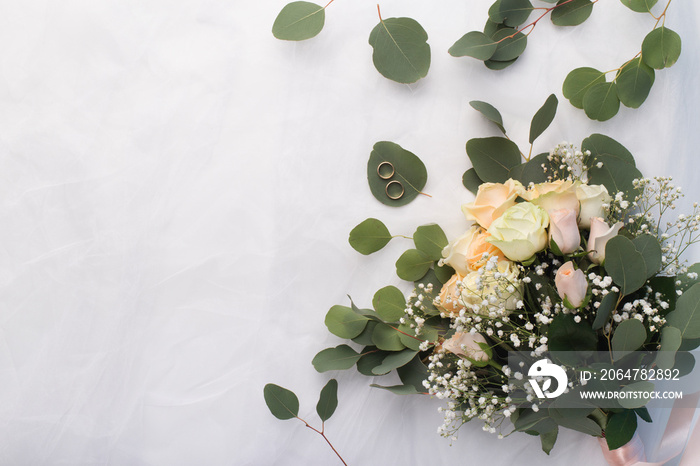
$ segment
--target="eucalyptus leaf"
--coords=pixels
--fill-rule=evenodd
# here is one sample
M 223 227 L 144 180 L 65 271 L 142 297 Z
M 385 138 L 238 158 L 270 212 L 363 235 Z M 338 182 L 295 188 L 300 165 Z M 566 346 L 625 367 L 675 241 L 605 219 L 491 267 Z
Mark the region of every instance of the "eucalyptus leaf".
M 562 352 L 561 357 L 570 358 L 571 361 L 567 360 L 561 362 L 577 362 L 579 356 L 572 354 L 568 354 L 568 352 L 580 352 L 585 356 L 587 353 L 595 351 L 598 339 L 596 334 L 587 322 L 583 321 L 578 323 L 574 321 L 574 316 L 570 314 L 557 314 L 553 319 L 549 326 L 548 333 L 548 345 L 550 351 Z
M 475 195 L 477 194 L 479 186 L 483 184 L 483 180 L 480 179 L 473 168 L 469 168 L 463 175 L 462 180 L 463 185 L 471 192 Z
M 613 359 L 616 361 L 621 359 L 628 354 L 637 350 L 643 345 L 647 337 L 646 330 L 643 323 L 636 319 L 632 318 L 621 322 L 615 329 L 613 335 L 611 344 L 613 352 Z
M 617 303 L 618 297 L 619 299 L 619 294 L 615 292 L 610 292 L 602 299 L 601 303 L 596 312 L 596 316 L 592 326 L 592 330 L 597 330 L 603 328 L 608 321 L 610 315 Z
M 620 102 L 615 84 L 610 82 L 596 84 L 590 87 L 584 96 L 583 101 L 583 108 L 587 116 L 591 119 L 599 121 L 604 121 L 608 120 L 617 114 L 619 110 Z
M 605 249 L 605 266 L 606 270 L 613 280 L 620 288 L 623 296 L 630 294 L 642 287 L 646 281 L 646 265 L 643 257 L 637 250 L 633 242 L 627 238 L 621 235 L 616 235 L 607 242 Z
M 605 74 L 596 69 L 588 67 L 582 67 L 573 70 L 568 74 L 564 81 L 562 89 L 564 97 L 568 99 L 573 106 L 583 110 L 583 100 L 585 95 L 592 86 L 601 83 L 605 83 Z
M 557 7 L 551 12 L 551 21 L 558 26 L 576 26 L 586 21 L 591 14 L 593 7 L 593 3 L 589 0 L 559 0 L 557 3 Z
M 489 138 L 478 138 L 470 139 L 466 145 L 466 151 L 479 178 L 485 181 L 501 183 L 506 181 L 510 175 L 510 170 L 514 167 L 520 164 L 520 152 L 516 144 L 506 138 L 498 137 L 491 137 Z
M 336 347 L 324 349 L 315 356 L 312 361 L 312 364 L 318 372 L 325 372 L 331 370 L 345 370 L 351 368 L 360 359 L 361 355 L 347 345 L 340 345 Z
M 636 58 L 624 66 L 615 81 L 616 90 L 619 100 L 626 106 L 632 108 L 638 108 L 646 99 L 651 89 L 654 79 L 654 70 L 646 65 L 640 58 Z
M 376 384 L 371 384 L 370 387 L 384 389 L 389 391 L 397 395 L 411 395 L 420 393 L 416 388 L 410 385 L 401 385 L 387 386 L 383 386 Z
M 558 435 L 558 427 L 555 427 L 554 429 L 544 433 L 541 433 L 540 436 L 542 450 L 548 455 L 549 455 L 556 442 Z
M 420 355 L 416 355 L 409 363 L 398 368 L 397 372 L 401 381 L 405 385 L 413 386 L 417 392 L 422 393 L 426 391 L 425 387 L 423 385 L 423 381 L 428 378 L 428 371 L 426 366 L 421 361 Z
M 595 133 L 583 140 L 582 145 L 582 151 L 590 151 L 593 158 L 602 156 L 608 158 L 612 158 L 619 159 L 619 161 L 635 166 L 635 160 L 632 154 L 621 144 L 615 140 L 605 135 Z
M 373 306 L 381 318 L 387 322 L 396 322 L 403 317 L 406 307 L 406 301 L 402 292 L 394 286 L 387 286 L 377 291 L 374 296 L 372 302 Z
M 497 48 L 496 42 L 484 33 L 477 31 L 471 31 L 466 34 L 457 41 L 448 51 L 449 54 L 455 57 L 469 56 L 481 60 L 487 60 L 493 55 Z
M 336 409 L 338 404 L 337 393 L 338 385 L 337 380 L 331 379 L 323 388 L 320 393 L 320 398 L 317 404 L 316 409 L 320 419 L 324 422 L 328 420 L 332 416 Z
M 400 351 L 406 347 L 401 341 L 399 332 L 394 328 L 386 324 L 378 324 L 373 334 L 373 343 L 378 348 L 385 351 Z
M 379 323 L 375 320 L 371 320 L 367 322 L 364 330 L 356 337 L 351 340 L 356 343 L 361 345 L 368 346 L 373 345 L 372 336 L 375 326 Z
M 613 450 L 621 447 L 628 443 L 633 437 L 637 427 L 636 413 L 632 410 L 625 410 L 618 413 L 612 413 L 609 417 L 605 436 L 609 449 Z
M 681 53 L 681 38 L 676 32 L 668 28 L 662 26 L 655 29 L 648 34 L 643 41 L 642 46 L 642 60 L 650 67 L 656 69 L 661 69 L 669 67 L 675 64 Z
M 665 326 L 661 331 L 661 342 L 660 349 L 655 360 L 655 365 L 661 369 L 672 369 L 675 364 L 675 356 L 682 342 L 682 338 L 681 331 L 675 327 Z
M 623 408 L 635 410 L 644 407 L 649 402 L 650 398 L 642 393 L 650 393 L 654 391 L 654 384 L 649 381 L 637 381 L 639 382 L 632 383 L 622 388 L 620 392 L 625 394 L 625 396 L 620 398 L 618 402 Z M 633 395 L 634 392 L 637 395 Z
M 509 29 L 504 29 L 497 31 L 492 38 L 497 42 L 497 46 L 496 50 L 489 60 L 490 61 L 506 62 L 518 58 L 524 51 L 527 45 L 527 36 L 521 32 L 514 32 Z
M 511 60 L 503 61 L 488 60 L 484 61 L 484 65 L 488 68 L 496 71 L 505 69 L 513 64 L 517 61 L 518 57 Z
M 374 368 L 380 365 L 386 356 L 391 353 L 378 350 L 375 346 L 363 348 L 363 355 L 357 362 L 357 371 L 364 375 L 372 377 L 378 375 L 385 375 L 383 374 L 377 374 L 373 372 Z M 391 372 L 389 370 L 385 373 Z
M 653 6 L 657 3 L 658 0 L 620 0 L 622 4 L 634 11 L 642 13 L 649 12 Z
M 427 225 L 419 226 L 413 236 L 414 241 L 416 248 L 424 253 L 434 261 L 442 258 L 442 250 L 448 243 L 447 237 L 439 225 L 435 224 L 429 224 Z
M 549 126 L 555 117 L 558 103 L 558 100 L 554 94 L 551 94 L 547 99 L 543 106 L 536 112 L 531 122 L 529 138 L 530 145 L 534 142 L 536 138 L 540 136 Z
M 396 268 L 397 274 L 401 279 L 409 281 L 415 281 L 421 279 L 430 269 L 433 261 L 428 255 L 421 251 L 416 249 L 409 249 L 400 256 L 396 263 Z
M 502 22 L 507 26 L 512 27 L 516 27 L 525 22 L 530 15 L 533 9 L 533 6 L 529 0 L 500 0 L 499 15 L 503 18 Z
M 677 300 L 675 310 L 666 316 L 667 324 L 680 330 L 683 339 L 696 339 L 700 338 L 700 283 L 697 283 L 684 292 Z
M 345 306 L 335 305 L 327 312 L 325 319 L 325 324 L 330 332 L 339 337 L 349 339 L 355 338 L 362 333 L 370 319 L 355 312 L 350 308 Z
M 439 281 L 443 284 L 447 283 L 451 277 L 455 274 L 455 270 L 451 267 L 449 265 L 445 265 L 439 266 L 437 262 L 436 262 L 434 267 L 434 271 Z
M 401 351 L 391 353 L 385 357 L 380 365 L 371 370 L 377 375 L 385 374 L 410 362 L 414 358 L 417 353 L 417 351 L 409 349 L 405 349 Z
M 413 83 L 426 76 L 429 69 L 431 58 L 430 47 L 427 43 L 428 35 L 420 24 L 413 19 L 404 17 L 381 20 L 372 31 L 369 37 L 369 42 L 373 49 L 373 61 L 376 68 L 381 74 L 387 78 L 400 83 Z
M 375 144 L 369 158 L 367 168 L 367 176 L 370 189 L 375 198 L 384 204 L 396 207 L 405 205 L 412 201 L 421 192 L 427 181 L 427 171 L 422 161 L 414 154 L 404 149 L 396 143 L 386 141 L 382 141 Z M 390 199 L 387 194 L 387 184 L 393 181 L 398 181 L 404 189 L 404 194 L 398 199 Z M 389 179 L 382 179 L 378 173 L 379 165 L 385 162 L 390 163 L 394 169 L 394 175 Z
M 297 396 L 291 391 L 275 384 L 266 384 L 264 388 L 264 397 L 266 404 L 273 415 L 277 418 L 283 420 L 291 419 L 298 416 L 299 406 L 299 402 Z
M 652 423 L 652 419 L 646 407 L 642 407 L 634 410 L 637 415 L 643 420 L 648 423 Z
M 542 153 L 533 157 L 525 163 L 516 166 L 512 168 L 508 177 L 518 180 L 526 187 L 531 182 L 535 183 L 535 184 L 548 181 L 547 176 L 548 173 L 543 171 L 542 165 L 548 168 L 548 172 L 551 173 L 550 169 L 553 168 L 553 164 L 548 160 L 549 153 Z
M 661 247 L 657 238 L 648 234 L 643 234 L 633 238 L 633 243 L 638 252 L 642 255 L 646 266 L 646 274 L 647 278 L 651 278 L 658 272 L 662 265 L 662 252 Z
M 273 25 L 272 32 L 277 39 L 295 41 L 305 40 L 313 37 L 320 33 L 323 28 L 325 20 L 325 9 L 319 5 L 310 2 L 302 1 L 297 1 L 288 4 L 280 11 Z
M 498 24 L 502 24 L 505 19 L 501 13 L 501 4 L 503 0 L 496 0 L 490 7 L 488 11 L 489 21 Z
M 603 184 L 611 194 L 622 191 L 629 200 L 635 198 L 636 189 L 633 184 L 633 180 L 642 178 L 641 172 L 635 167 L 616 158 L 600 156 L 596 160 L 603 165 L 599 167 L 595 165 L 588 170 L 589 184 Z
M 505 136 L 506 132 L 504 125 L 502 117 L 499 111 L 493 106 L 487 102 L 479 101 L 473 100 L 475 101 L 470 101 L 470 106 L 472 106 L 475 110 L 479 111 L 482 115 L 495 124 L 501 131 Z
M 354 249 L 364 255 L 368 255 L 382 249 L 392 239 L 392 235 L 384 224 L 380 220 L 373 218 L 368 218 L 356 226 L 349 234 L 349 243 Z

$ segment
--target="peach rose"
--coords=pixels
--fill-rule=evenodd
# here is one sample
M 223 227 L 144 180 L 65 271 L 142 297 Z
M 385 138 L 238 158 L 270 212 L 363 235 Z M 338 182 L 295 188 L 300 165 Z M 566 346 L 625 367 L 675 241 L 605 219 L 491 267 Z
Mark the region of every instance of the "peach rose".
M 552 211 L 549 216 L 550 220 L 550 240 L 554 240 L 562 253 L 569 254 L 575 251 L 580 246 L 581 236 L 578 228 L 576 212 L 571 209 L 558 209 Z
M 588 283 L 582 270 L 574 268 L 573 261 L 569 261 L 560 267 L 555 276 L 555 285 L 558 293 L 562 300 L 566 299 L 573 307 L 579 307 L 583 302 L 587 292 L 588 287 Z
M 463 333 L 457 332 L 448 340 L 443 343 L 442 347 L 446 350 L 460 357 L 470 359 L 476 361 L 487 361 L 489 358 L 488 354 L 479 346 L 479 343 L 483 344 L 487 344 L 485 338 L 479 333 Z
M 587 250 L 590 251 L 589 257 L 595 264 L 602 264 L 605 258 L 605 247 L 609 239 L 617 235 L 622 225 L 621 221 L 610 227 L 602 218 L 594 217 L 591 220 L 591 224 Z
M 461 295 L 461 286 L 457 285 L 461 283 L 464 277 L 458 273 L 456 273 L 444 284 L 438 296 L 438 300 L 437 305 L 448 314 L 458 315 L 461 309 L 465 307 L 460 299 Z
M 521 196 L 534 204 L 539 206 L 549 213 L 554 210 L 561 209 L 570 209 L 575 211 L 578 216 L 579 210 L 579 201 L 576 194 L 576 189 L 580 182 L 569 180 L 557 180 L 553 182 L 540 183 L 533 186 Z
M 507 209 L 515 204 L 516 198 L 524 192 L 524 188 L 520 182 L 509 178 L 505 183 L 484 183 L 480 185 L 474 202 L 462 205 L 462 210 L 467 220 L 471 220 L 475 221 L 484 228 L 488 228 L 494 219 L 498 218 Z
M 503 254 L 497 247 L 486 241 L 490 234 L 484 230 L 477 226 L 473 226 L 461 237 L 446 246 L 442 252 L 443 258 L 442 262 L 454 268 L 457 273 L 464 275 L 472 271 L 477 270 L 486 264 L 490 257 L 497 257 L 499 261 L 506 257 Z M 486 258 L 483 254 L 487 254 Z

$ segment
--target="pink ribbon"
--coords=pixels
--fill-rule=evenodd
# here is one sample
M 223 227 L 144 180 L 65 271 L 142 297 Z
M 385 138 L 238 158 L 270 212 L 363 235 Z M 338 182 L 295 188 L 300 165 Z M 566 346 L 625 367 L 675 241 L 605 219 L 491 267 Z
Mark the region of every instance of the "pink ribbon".
M 693 418 L 700 399 L 700 392 L 675 401 L 656 455 L 664 459 L 656 462 L 647 462 L 643 443 L 636 433 L 630 442 L 615 450 L 609 450 L 605 439 L 600 438 L 599 442 L 605 459 L 612 466 L 662 466 L 667 462 L 681 454 L 688 443 L 688 449 L 683 456 L 680 466 L 690 466 L 697 465 L 700 461 L 700 428 L 696 427 L 691 435 L 690 430 Z

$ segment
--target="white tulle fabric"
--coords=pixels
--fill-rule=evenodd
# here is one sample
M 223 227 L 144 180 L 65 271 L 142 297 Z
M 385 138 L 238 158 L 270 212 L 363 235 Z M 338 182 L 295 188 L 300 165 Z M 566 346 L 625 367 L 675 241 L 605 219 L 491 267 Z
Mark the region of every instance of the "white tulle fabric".
M 419 397 L 398 397 L 367 385 L 397 383 L 393 376 L 371 380 L 353 371 L 318 375 L 309 362 L 319 350 L 342 342 L 327 332 L 322 320 L 330 305 L 348 302 L 346 294 L 365 307 L 379 287 L 398 283 L 393 263 L 410 241 L 396 238 L 384 251 L 364 258 L 346 244 L 349 230 L 367 217 L 381 218 L 394 234 L 411 235 L 418 225 L 436 221 L 455 239 L 466 227 L 459 205 L 474 199 L 461 185 L 461 174 L 470 166 L 463 146 L 469 138 L 498 134 L 467 102 L 485 100 L 500 108 L 510 135 L 525 151 L 530 118 L 551 92 L 560 96 L 559 115 L 536 143 L 534 153 L 544 152 L 563 140 L 579 142 L 593 132 L 608 134 L 630 148 L 644 173 L 674 175 L 692 199 L 700 199 L 697 177 L 700 115 L 698 5 L 694 2 L 673 2 L 666 24 L 683 35 L 683 53 L 677 65 L 658 74 L 651 94 L 640 110 L 624 109 L 608 123 L 592 122 L 562 98 L 561 83 L 574 67 L 616 68 L 636 54 L 653 21 L 614 1 L 598 2 L 588 23 L 573 29 L 557 28 L 543 20 L 529 37 L 528 50 L 514 66 L 498 74 L 474 60 L 450 58 L 446 50 L 466 31 L 482 28 L 489 2 L 401 0 L 381 4 L 384 17 L 412 16 L 427 29 L 433 56 L 429 77 L 414 85 L 399 85 L 380 76 L 373 68 L 367 37 L 377 21 L 375 3 L 338 0 L 327 10 L 326 29 L 316 39 L 302 43 L 279 42 L 269 33 L 274 19 L 286 1 L 172 0 L 24 1 L 2 3 L 0 22 L 0 216 L 0 464 L 219 465 L 330 465 L 338 461 L 322 439 L 297 421 L 280 422 L 269 414 L 261 395 L 269 381 L 293 389 L 301 398 L 301 415 L 314 424 L 317 394 L 330 376 L 340 379 L 339 406 L 325 431 L 350 465 L 499 464 L 603 465 L 605 461 L 595 438 L 564 430 L 551 456 L 542 454 L 538 439 L 521 433 L 500 441 L 475 422 L 464 427 L 454 444 L 437 436 L 440 401 Z M 366 162 L 374 142 L 395 141 L 420 156 L 428 168 L 427 196 L 399 209 L 386 208 L 372 197 L 366 185 Z M 640 427 L 640 439 L 653 448 L 665 426 L 668 410 L 654 413 L 656 423 Z

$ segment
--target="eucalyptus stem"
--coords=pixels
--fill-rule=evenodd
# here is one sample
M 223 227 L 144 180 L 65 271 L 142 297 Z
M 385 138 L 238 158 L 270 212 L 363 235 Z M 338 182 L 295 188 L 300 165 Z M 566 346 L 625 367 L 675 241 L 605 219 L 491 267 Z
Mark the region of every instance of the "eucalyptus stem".
M 335 448 L 327 437 L 326 437 L 324 432 L 325 428 L 325 422 L 322 422 L 321 431 L 315 428 L 308 424 L 308 422 L 298 416 L 294 416 L 299 420 L 305 424 L 305 426 L 309 428 L 315 432 L 321 435 L 328 444 L 333 451 L 344 465 L 347 466 L 347 464 L 345 461 Z
M 532 32 L 539 21 L 543 18 L 549 13 L 557 8 L 558 8 L 571 2 L 575 0 L 567 0 L 563 2 L 552 7 L 546 8 L 542 8 L 546 10 L 539 17 L 532 22 L 521 28 L 516 30 L 512 35 L 503 38 L 495 43 L 499 43 L 504 40 L 512 38 L 526 29 L 531 28 L 529 32 L 525 33 L 528 35 Z

